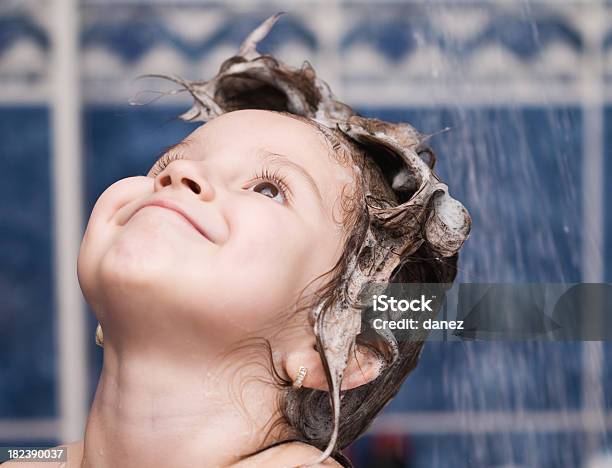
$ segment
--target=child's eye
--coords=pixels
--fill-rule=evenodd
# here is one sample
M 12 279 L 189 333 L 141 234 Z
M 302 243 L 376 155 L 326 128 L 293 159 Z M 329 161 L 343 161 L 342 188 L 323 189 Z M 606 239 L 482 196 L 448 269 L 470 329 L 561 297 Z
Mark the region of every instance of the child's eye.
M 265 181 L 258 184 L 253 187 L 253 190 L 277 201 L 281 204 L 285 202 L 285 198 L 282 190 L 275 186 L 273 183 Z
M 251 180 L 261 180 L 251 187 L 252 190 L 274 200 L 281 204 L 285 204 L 288 201 L 290 193 L 289 189 L 283 177 L 276 172 L 271 173 L 267 170 L 265 170 L 261 173 L 255 174 Z

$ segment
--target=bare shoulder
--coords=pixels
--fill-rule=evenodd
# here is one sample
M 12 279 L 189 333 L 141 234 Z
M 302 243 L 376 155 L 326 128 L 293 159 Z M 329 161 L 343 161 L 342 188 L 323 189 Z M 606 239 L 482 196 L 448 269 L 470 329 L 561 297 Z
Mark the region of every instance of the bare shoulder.
M 300 442 L 292 442 L 273 447 L 231 466 L 231 468 L 294 468 L 302 466 L 312 462 L 322 454 L 322 451 L 310 445 Z M 314 465 L 310 465 L 316 468 L 343 468 L 340 464 L 329 456 L 324 462 Z
M 6 462 L 2 464 L 2 468 L 6 467 L 39 468 L 76 468 L 80 467 L 83 449 L 83 440 L 64 444 L 51 448 L 56 449 L 65 448 L 67 451 L 67 461 L 63 462 L 35 462 L 19 461 L 15 460 Z

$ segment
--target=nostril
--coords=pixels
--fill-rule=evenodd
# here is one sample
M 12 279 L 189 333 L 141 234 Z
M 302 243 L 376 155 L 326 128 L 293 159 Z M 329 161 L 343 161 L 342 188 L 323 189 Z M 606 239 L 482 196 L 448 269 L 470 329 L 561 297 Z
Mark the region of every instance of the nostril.
M 200 186 L 194 181 L 190 179 L 184 178 L 182 180 L 183 184 L 184 183 L 193 191 L 197 194 L 200 194 L 201 190 Z

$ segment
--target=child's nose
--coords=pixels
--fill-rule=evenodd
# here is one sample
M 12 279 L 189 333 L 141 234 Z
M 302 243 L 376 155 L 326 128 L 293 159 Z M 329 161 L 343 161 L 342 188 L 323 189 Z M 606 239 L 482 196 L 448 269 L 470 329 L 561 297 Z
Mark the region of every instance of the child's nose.
M 205 176 L 201 173 L 201 169 L 194 166 L 192 161 L 180 160 L 176 160 L 171 163 L 155 177 L 155 192 L 169 186 L 182 190 L 187 189 L 199 196 L 203 201 L 210 201 L 215 197 L 214 189 Z

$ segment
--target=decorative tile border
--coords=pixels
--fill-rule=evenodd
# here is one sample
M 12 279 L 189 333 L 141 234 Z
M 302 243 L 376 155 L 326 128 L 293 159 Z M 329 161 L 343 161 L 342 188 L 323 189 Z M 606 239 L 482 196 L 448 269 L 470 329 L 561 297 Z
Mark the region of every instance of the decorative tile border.
M 261 46 L 296 66 L 306 58 L 343 98 L 361 104 L 399 103 L 404 106 L 432 103 L 575 102 L 582 100 L 587 82 L 592 79 L 606 80 L 605 99 L 612 100 L 612 20 L 612 4 L 603 5 L 597 2 L 471 2 L 461 5 L 451 1 L 431 3 L 389 1 L 372 4 L 362 2 L 326 3 L 319 14 L 313 6 L 321 5 L 320 1 L 296 1 Z M 230 8 L 218 2 L 104 2 L 88 0 L 81 7 L 81 70 L 85 100 L 93 102 L 125 102 L 133 93 L 131 79 L 145 73 L 174 73 L 193 79 L 212 76 L 224 59 L 235 53 L 240 42 L 252 27 L 278 8 L 266 3 L 251 4 L 240 2 Z M 29 1 L 0 9 L 0 60 L 0 99 L 16 101 L 42 100 L 46 97 L 50 47 L 47 21 L 49 3 Z M 602 64 L 601 76 L 590 75 L 588 55 L 598 54 Z

